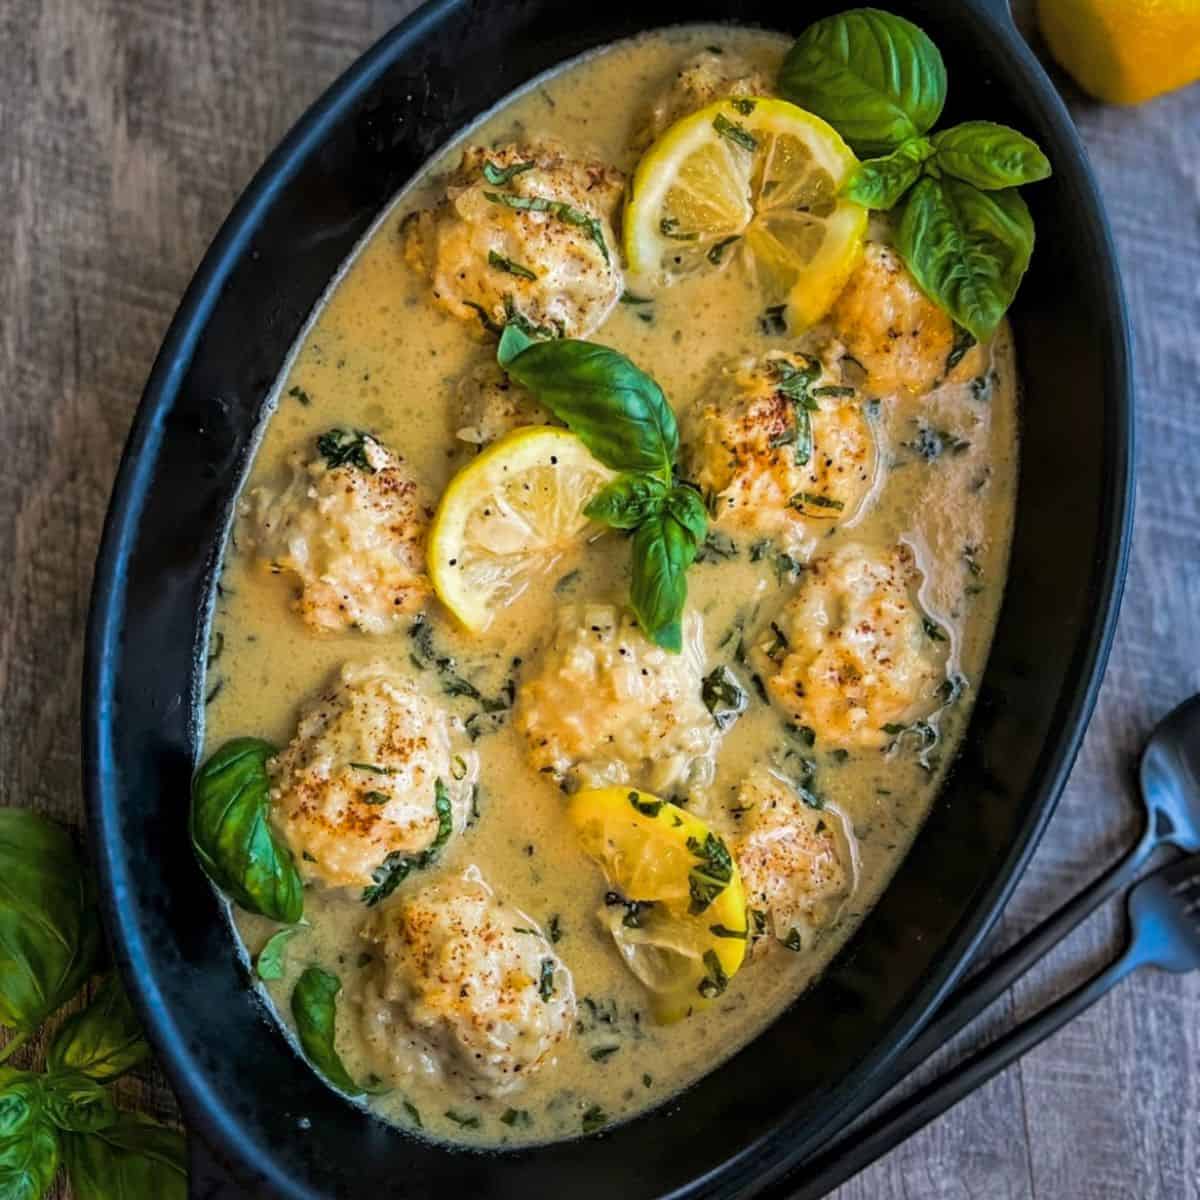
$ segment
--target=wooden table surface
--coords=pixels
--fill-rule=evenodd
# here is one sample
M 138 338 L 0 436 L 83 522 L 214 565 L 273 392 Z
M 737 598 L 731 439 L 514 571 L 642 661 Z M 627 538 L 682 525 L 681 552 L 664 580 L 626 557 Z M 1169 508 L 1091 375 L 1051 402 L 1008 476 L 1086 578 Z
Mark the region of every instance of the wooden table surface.
M 80 823 L 79 694 L 83 635 L 95 551 L 118 455 L 150 364 L 180 296 L 221 220 L 268 150 L 327 83 L 414 4 L 407 0 L 268 0 L 221 4 L 199 0 L 3 0 L 0 17 L 0 443 L 8 447 L 0 478 L 0 758 L 0 803 L 32 806 Z M 1139 415 L 1139 497 L 1132 565 L 1118 635 L 1095 719 L 1057 814 L 996 935 L 1005 941 L 1025 931 L 1133 840 L 1138 820 L 1129 783 L 1138 750 L 1156 720 L 1200 685 L 1200 85 L 1132 111 L 1104 108 L 1087 102 L 1059 77 L 1099 175 L 1119 249 L 1135 334 Z M 988 1200 L 1196 1200 L 1200 1195 L 1200 979 L 1141 973 L 1029 1057 L 836 1193 L 838 1200 L 982 1197 Z M 992 1027 L 1026 1014 L 1106 960 L 1121 940 L 1123 917 L 1116 907 L 1097 916 L 995 1008 Z M 149 1071 L 121 1085 L 128 1101 L 167 1117 L 174 1107 L 161 1075 Z

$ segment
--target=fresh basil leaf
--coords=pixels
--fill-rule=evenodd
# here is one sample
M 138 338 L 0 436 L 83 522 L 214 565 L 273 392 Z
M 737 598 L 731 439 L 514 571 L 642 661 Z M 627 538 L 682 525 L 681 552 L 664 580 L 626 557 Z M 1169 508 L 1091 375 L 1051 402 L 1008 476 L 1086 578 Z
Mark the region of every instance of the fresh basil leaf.
M 117 1111 L 107 1090 L 97 1082 L 78 1072 L 49 1073 L 41 1077 L 42 1107 L 47 1118 L 61 1130 L 80 1133 L 92 1132 L 112 1125 L 117 1120 Z
M 260 979 L 265 981 L 278 980 L 284 976 L 284 956 L 287 943 L 305 926 L 295 925 L 277 931 L 268 940 L 259 952 L 255 961 L 256 973 Z
M 670 652 L 678 653 L 682 648 L 682 629 L 681 618 L 687 595 L 686 573 L 695 558 L 697 543 L 691 532 L 665 508 L 651 516 L 635 531 L 632 541 L 633 558 L 630 602 L 634 613 L 647 637 Z
M 939 170 L 984 190 L 998 190 L 1046 179 L 1051 173 L 1050 163 L 1038 146 L 1030 138 L 1007 126 L 985 121 L 972 121 L 957 125 L 933 135 L 932 144 L 935 150 L 933 165 Z
M 843 194 L 849 199 L 867 208 L 877 210 L 890 210 L 921 175 L 924 162 L 933 155 L 933 144 L 928 138 L 910 138 L 888 156 L 864 161 L 855 169 L 843 189 Z
M 203 869 L 218 887 L 243 908 L 288 925 L 299 921 L 303 910 L 303 887 L 290 851 L 277 841 L 268 821 L 269 791 L 266 763 L 276 751 L 268 742 L 253 738 L 238 738 L 223 745 L 198 772 L 193 782 L 191 824 L 193 845 Z
M 87 1008 L 67 1019 L 56 1032 L 47 1053 L 47 1065 L 50 1072 L 77 1071 L 102 1084 L 116 1079 L 148 1057 L 149 1049 L 120 979 L 113 973 L 108 976 Z
M 0 1138 L 9 1138 L 17 1135 L 43 1113 L 43 1098 L 41 1088 L 41 1074 L 0 1066 Z
M 40 1089 L 35 1077 L 24 1073 L 16 1073 L 23 1077 L 22 1082 L 0 1089 L 0 1131 L 8 1129 L 12 1132 L 0 1132 L 0 1196 L 5 1200 L 41 1200 L 52 1184 L 59 1165 L 59 1135 L 36 1099 Z M 23 1089 L 24 1096 L 20 1101 L 12 1099 L 16 1092 Z
M 604 486 L 585 506 L 584 515 L 609 527 L 628 530 L 635 528 L 660 508 L 668 490 L 667 486 L 658 476 L 626 473 Z
M 625 356 L 605 346 L 580 340 L 565 339 L 537 343 L 517 333 L 511 337 L 507 328 L 501 340 L 498 359 L 509 375 L 576 433 L 599 461 L 613 469 L 658 474 L 668 479 L 678 450 L 678 432 L 674 414 L 658 384 Z
M 90 880 L 67 829 L 29 809 L 0 808 L 0 1024 L 28 1034 L 75 994 L 98 968 L 103 958 L 103 943 Z
M 123 1113 L 117 1122 L 105 1129 L 88 1134 L 66 1134 L 63 1138 L 63 1149 L 73 1200 L 187 1200 L 187 1170 L 184 1136 L 177 1131 L 143 1118 Z
M 939 50 L 919 27 L 893 14 L 871 8 L 858 8 L 822 19 L 806 28 L 786 56 L 777 82 L 784 98 L 826 119 L 860 154 L 881 155 L 928 131 L 940 116 L 946 95 L 946 70 Z
M 342 987 L 339 978 L 317 966 L 310 966 L 302 973 L 293 990 L 291 1004 L 301 1045 L 308 1059 L 333 1086 L 354 1097 L 363 1094 L 363 1089 L 356 1084 L 344 1067 L 335 1045 L 336 1015 L 336 998 Z
M 683 528 L 687 530 L 698 547 L 705 540 L 708 526 L 708 511 L 700 494 L 693 488 L 682 486 L 674 486 L 667 494 L 665 501 L 665 508 Z
M 915 185 L 906 199 L 897 235 L 897 247 L 922 290 L 981 342 L 992 336 L 1011 303 L 1030 260 L 1034 242 L 1033 222 L 1025 203 L 1014 189 L 986 192 L 955 178 L 924 178 Z

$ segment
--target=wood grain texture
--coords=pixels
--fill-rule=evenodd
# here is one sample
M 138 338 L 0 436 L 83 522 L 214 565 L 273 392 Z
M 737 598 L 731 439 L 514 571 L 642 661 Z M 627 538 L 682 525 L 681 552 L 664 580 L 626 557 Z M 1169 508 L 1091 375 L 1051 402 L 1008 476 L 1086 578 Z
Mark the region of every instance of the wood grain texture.
M 274 143 L 321 89 L 377 36 L 416 5 L 404 0 L 268 0 L 236 5 L 200 0 L 8 0 L 0 5 L 0 431 L 7 454 L 0 487 L 0 767 L 0 802 L 32 805 L 75 824 L 81 823 L 78 680 L 92 566 L 116 459 L 156 349 L 194 267 L 237 194 Z M 1134 321 L 1139 399 L 1139 505 L 1131 572 L 1119 632 L 1096 718 L 1057 815 L 996 936 L 1005 941 L 1023 932 L 1133 839 L 1130 771 L 1147 732 L 1166 710 L 1200 688 L 1200 395 L 1200 86 L 1131 111 L 1095 107 L 1061 81 L 1101 181 L 1118 244 Z M 1200 1200 L 1200 979 L 1146 974 L 1134 977 L 1079 1021 L 835 1194 L 838 1200 L 960 1200 Z M 973 1029 L 920 1074 L 924 1078 L 1007 1022 L 1028 1013 L 1103 961 L 1119 942 L 1124 921 L 1115 909 L 1097 916 Z M 123 1099 L 165 1118 L 175 1111 L 165 1081 L 151 1068 L 122 1084 Z M 17 1061 L 38 1061 L 37 1045 Z

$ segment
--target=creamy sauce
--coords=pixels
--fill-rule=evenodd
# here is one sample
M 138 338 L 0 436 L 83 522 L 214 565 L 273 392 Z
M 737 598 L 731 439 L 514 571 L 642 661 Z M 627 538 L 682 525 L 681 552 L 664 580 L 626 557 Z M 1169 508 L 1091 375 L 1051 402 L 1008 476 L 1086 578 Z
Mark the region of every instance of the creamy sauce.
M 854 892 L 812 948 L 795 954 L 775 945 L 766 958 L 748 962 L 716 1004 L 677 1025 L 654 1025 L 643 988 L 626 970 L 596 915 L 606 888 L 600 871 L 578 848 L 559 788 L 527 765 L 524 744 L 507 720 L 477 742 L 481 788 L 477 821 L 451 842 L 433 869 L 409 877 L 406 890 L 477 865 L 500 897 L 546 927 L 554 916 L 563 935 L 555 948 L 569 969 L 581 1002 L 576 1030 L 518 1093 L 493 1099 L 465 1094 L 417 1072 L 367 1102 L 378 1115 L 410 1128 L 419 1111 L 423 1135 L 483 1145 L 545 1140 L 579 1133 L 583 1114 L 597 1105 L 612 1122 L 659 1103 L 712 1068 L 760 1030 L 817 975 L 875 902 L 919 828 L 963 729 L 984 664 L 1003 588 L 1015 491 L 1017 427 L 1015 369 L 1007 332 L 1001 330 L 983 370 L 988 385 L 947 384 L 921 399 L 886 398 L 875 415 L 881 457 L 874 496 L 849 526 L 822 526 L 822 552 L 851 540 L 869 546 L 911 545 L 923 572 L 922 607 L 948 634 L 949 667 L 968 681 L 962 695 L 935 715 L 938 744 L 925 758 L 906 742 L 842 754 L 816 748 L 816 787 L 853 830 L 857 866 Z M 278 480 L 287 457 L 333 424 L 368 429 L 401 455 L 434 498 L 472 452 L 454 439 L 457 383 L 466 371 L 495 354 L 472 330 L 430 303 L 428 282 L 407 267 L 397 245 L 403 216 L 438 199 L 438 172 L 456 164 L 462 145 L 449 147 L 385 217 L 319 311 L 280 386 L 247 486 Z M 236 734 L 254 734 L 283 747 L 293 735 L 299 707 L 326 686 L 343 664 L 380 658 L 415 675 L 408 636 L 315 635 L 292 613 L 290 586 L 230 547 L 215 612 L 206 732 L 209 751 Z M 469 136 L 483 145 L 547 133 L 630 172 L 637 161 L 630 136 L 683 58 L 710 43 L 734 49 L 773 75 L 787 43 L 780 37 L 743 30 L 697 27 L 644 36 L 575 63 L 500 108 Z M 680 414 L 702 396 L 722 362 L 789 344 L 786 338 L 764 339 L 757 326 L 762 301 L 742 272 L 698 276 L 656 295 L 652 312 L 619 304 L 593 338 L 618 348 L 656 378 Z M 564 599 L 623 603 L 628 589 L 628 543 L 611 533 L 557 566 L 478 637 L 464 636 L 434 601 L 427 608 L 439 647 L 488 696 L 534 663 Z M 290 1024 L 288 998 L 299 971 L 316 962 L 342 978 L 337 1046 L 352 1076 L 365 1080 L 378 1069 L 361 1037 L 365 909 L 356 892 L 308 889 L 305 927 L 288 945 L 285 976 L 267 989 L 282 1024 Z M 778 575 L 774 553 L 753 561 L 743 540 L 736 557 L 698 563 L 689 574 L 690 603 L 702 616 L 709 668 L 732 660 L 735 622 L 757 631 L 769 620 L 792 584 Z M 779 743 L 779 717 L 772 707 L 755 700 L 722 743 L 708 809 Z M 970 445 L 928 460 L 911 447 L 921 421 Z M 236 911 L 237 928 L 252 955 L 276 927 Z M 464 697 L 445 701 L 465 718 L 478 707 Z M 530 1114 L 514 1126 L 509 1109 Z

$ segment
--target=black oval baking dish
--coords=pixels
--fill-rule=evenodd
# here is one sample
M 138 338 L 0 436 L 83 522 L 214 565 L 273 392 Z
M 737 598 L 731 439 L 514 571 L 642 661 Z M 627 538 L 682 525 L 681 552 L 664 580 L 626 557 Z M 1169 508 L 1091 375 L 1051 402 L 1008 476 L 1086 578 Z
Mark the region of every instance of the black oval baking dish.
M 227 1159 L 253 1194 L 295 1197 L 482 1197 L 517 1200 L 569 1193 L 576 1200 L 751 1196 L 807 1152 L 843 1119 L 960 974 L 1013 887 L 1053 809 L 1092 709 L 1115 623 L 1131 521 L 1133 416 L 1127 327 L 1110 237 L 1081 144 L 1054 89 L 1014 29 L 1001 0 L 924 0 L 890 5 L 923 25 L 943 50 L 952 80 L 949 120 L 983 117 L 1015 125 L 1037 137 L 1054 165 L 1054 178 L 1027 191 L 1039 233 L 1034 261 L 1012 314 L 1024 387 L 1020 495 L 1007 595 L 970 731 L 929 820 L 885 895 L 825 976 L 744 1050 L 668 1105 L 598 1137 L 515 1152 L 484 1154 L 428 1145 L 378 1121 L 334 1095 L 289 1047 L 247 982 L 219 902 L 194 861 L 186 828 L 189 780 L 197 754 L 205 618 L 225 529 L 265 399 L 295 338 L 338 267 L 383 207 L 438 146 L 513 89 L 575 54 L 643 30 L 684 22 L 731 20 L 792 32 L 841 5 L 664 0 L 586 8 L 556 0 L 433 0 L 380 41 L 327 91 L 269 158 L 226 221 L 187 291 L 152 372 L 119 469 L 96 571 L 84 683 L 86 786 L 108 926 L 125 979 L 193 1127 Z

